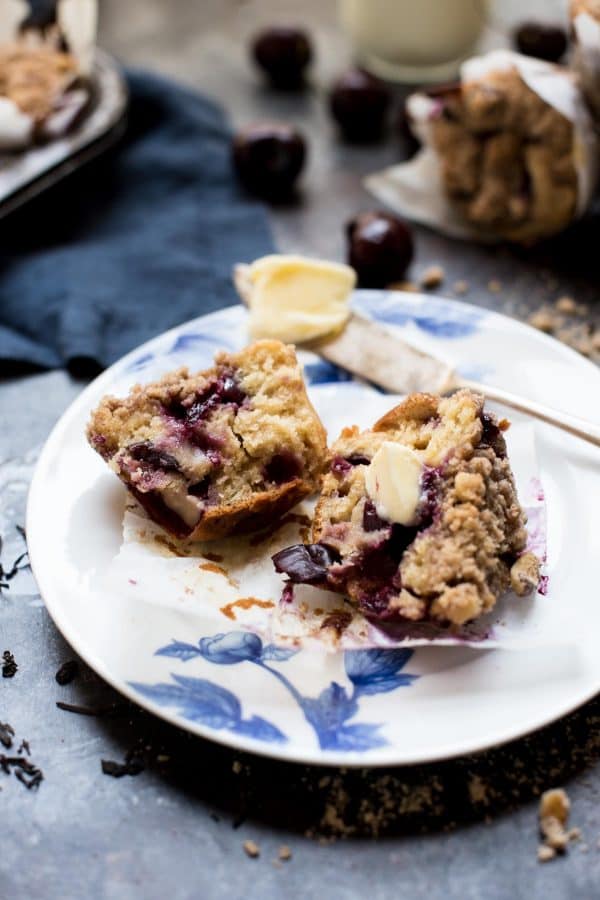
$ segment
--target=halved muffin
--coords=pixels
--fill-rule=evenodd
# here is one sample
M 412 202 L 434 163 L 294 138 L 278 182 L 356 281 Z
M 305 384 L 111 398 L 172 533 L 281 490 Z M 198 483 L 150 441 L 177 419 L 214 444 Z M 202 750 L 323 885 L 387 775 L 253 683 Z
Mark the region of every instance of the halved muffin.
M 372 430 L 361 432 L 355 427 L 345 429 L 332 449 L 333 457 L 314 516 L 311 544 L 288 547 L 272 557 L 277 571 L 287 574 L 292 583 L 305 583 L 342 593 L 369 618 L 386 620 L 431 621 L 461 625 L 492 609 L 498 597 L 510 586 L 521 596 L 537 587 L 540 566 L 533 554 L 524 553 L 526 543 L 525 516 L 520 506 L 502 432 L 509 426 L 484 410 L 483 397 L 463 389 L 447 399 L 427 394 L 413 394 L 377 422 Z
M 193 375 L 184 367 L 151 384 L 135 387 L 126 398 L 105 397 L 93 414 L 87 432 L 89 442 L 126 485 L 151 518 L 176 537 L 210 541 L 237 532 L 253 530 L 277 518 L 318 487 L 327 456 L 326 432 L 308 397 L 294 348 L 277 341 L 263 340 L 253 344 L 238 353 L 217 353 L 214 368 Z

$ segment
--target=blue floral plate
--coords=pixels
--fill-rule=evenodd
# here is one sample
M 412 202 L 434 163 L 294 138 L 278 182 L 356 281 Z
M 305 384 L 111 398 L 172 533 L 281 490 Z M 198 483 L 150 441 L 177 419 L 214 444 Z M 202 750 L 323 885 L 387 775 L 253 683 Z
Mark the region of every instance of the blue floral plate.
M 111 367 L 82 393 L 55 427 L 39 459 L 30 491 L 27 526 L 31 563 L 45 603 L 58 628 L 82 657 L 116 689 L 161 717 L 199 735 L 246 750 L 298 762 L 362 766 L 421 762 L 471 752 L 515 737 L 551 721 L 593 696 L 600 688 L 600 659 L 596 647 L 600 615 L 593 588 L 600 573 L 600 469 L 597 451 L 545 426 L 536 426 L 538 461 L 547 496 L 549 577 L 552 585 L 551 597 L 537 599 L 541 612 L 555 604 L 565 612 L 562 644 L 520 650 L 478 650 L 461 646 L 327 651 L 317 646 L 283 646 L 244 628 L 229 614 L 217 621 L 200 595 L 181 597 L 168 589 L 138 594 L 115 586 L 108 576 L 122 547 L 125 490 L 87 445 L 84 433 L 89 412 L 106 392 L 123 394 L 137 381 L 149 380 L 184 363 L 196 369 L 209 365 L 216 349 L 236 349 L 247 343 L 245 310 L 236 306 L 184 324 L 144 345 Z M 406 340 L 445 359 L 466 376 L 522 392 L 589 418 L 600 392 L 600 372 L 574 352 L 517 321 L 461 303 L 425 295 L 373 291 L 355 293 L 355 308 L 400 332 Z M 333 430 L 358 415 L 350 375 L 310 354 L 302 354 L 309 389 L 316 403 L 323 391 L 335 395 L 336 419 L 325 423 Z M 363 416 L 387 401 L 378 391 L 362 386 Z M 257 545 L 256 567 L 270 564 Z

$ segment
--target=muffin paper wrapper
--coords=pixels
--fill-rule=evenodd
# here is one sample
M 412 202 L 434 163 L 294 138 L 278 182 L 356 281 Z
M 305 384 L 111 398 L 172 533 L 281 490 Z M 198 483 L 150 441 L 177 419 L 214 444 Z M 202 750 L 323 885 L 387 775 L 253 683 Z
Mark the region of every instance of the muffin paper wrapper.
M 433 144 L 431 124 L 441 101 L 417 92 L 408 98 L 407 104 L 413 128 L 423 146 L 412 159 L 367 176 L 364 181 L 365 188 L 378 199 L 403 216 L 431 227 L 453 237 L 481 242 L 493 242 L 495 237 L 470 226 L 457 211 L 447 197 L 441 174 L 440 157 Z M 568 70 L 545 62 L 508 51 L 500 50 L 463 62 L 460 75 L 462 82 L 477 80 L 494 71 L 516 67 L 523 81 L 545 101 L 574 124 L 574 156 L 578 179 L 578 197 L 576 218 L 582 216 L 589 207 L 598 179 L 598 160 L 599 146 L 593 123 L 574 74 Z
M 285 581 L 274 570 L 270 557 L 281 548 L 300 542 L 315 500 L 304 502 L 269 531 L 216 542 L 190 544 L 172 539 L 131 500 L 127 503 L 123 523 L 123 543 L 105 576 L 108 586 L 138 602 L 169 607 L 186 620 L 192 633 L 204 634 L 247 629 L 279 645 L 307 645 L 332 650 L 358 648 L 389 648 L 427 645 L 487 648 L 524 648 L 565 643 L 568 632 L 560 610 L 552 600 L 551 586 L 543 579 L 545 593 L 521 599 L 507 593 L 491 613 L 457 632 L 428 623 L 381 628 L 370 623 L 339 595 L 306 586 L 295 586 L 293 601 L 281 600 Z M 545 503 L 537 466 L 534 427 L 528 423 L 515 423 L 506 435 L 521 502 L 528 513 L 529 548 L 546 561 L 546 526 Z M 350 418 L 364 428 L 398 402 L 399 398 L 378 394 L 360 384 L 314 387 L 310 395 L 332 438 Z M 329 615 L 343 611 L 352 618 L 340 634 L 333 626 L 323 626 Z
M 600 122 L 600 22 L 586 12 L 572 16 L 572 26 L 575 48 L 573 64 L 581 79 L 582 85 L 597 121 L 597 127 Z

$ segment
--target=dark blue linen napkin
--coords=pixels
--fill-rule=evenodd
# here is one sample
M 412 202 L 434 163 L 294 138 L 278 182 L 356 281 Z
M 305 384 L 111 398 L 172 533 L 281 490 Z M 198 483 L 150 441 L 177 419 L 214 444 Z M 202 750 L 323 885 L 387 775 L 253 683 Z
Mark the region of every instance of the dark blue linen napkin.
M 93 374 L 145 340 L 181 322 L 237 301 L 231 281 L 232 265 L 273 251 L 266 210 L 240 193 L 231 170 L 229 154 L 230 135 L 222 111 L 211 102 L 189 90 L 149 73 L 131 73 L 128 77 L 131 96 L 127 133 L 118 146 L 0 221 L 0 375 L 20 369 L 66 367 L 79 374 Z

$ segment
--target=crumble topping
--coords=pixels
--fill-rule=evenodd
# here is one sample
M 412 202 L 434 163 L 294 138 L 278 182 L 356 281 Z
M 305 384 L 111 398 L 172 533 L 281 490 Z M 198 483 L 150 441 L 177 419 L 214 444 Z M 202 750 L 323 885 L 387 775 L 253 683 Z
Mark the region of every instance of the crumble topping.
M 574 157 L 574 137 L 572 123 L 527 86 L 515 68 L 491 72 L 440 97 L 440 114 L 433 126 L 434 143 L 441 159 L 443 183 L 450 198 L 469 224 L 509 240 L 527 242 L 559 232 L 571 222 L 576 211 L 578 186 Z

